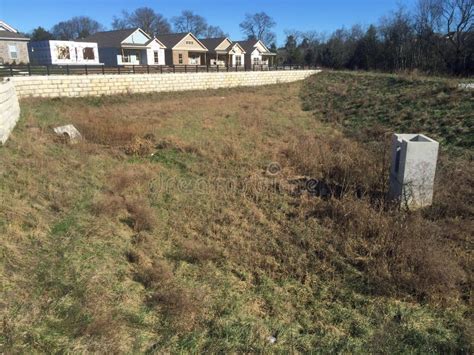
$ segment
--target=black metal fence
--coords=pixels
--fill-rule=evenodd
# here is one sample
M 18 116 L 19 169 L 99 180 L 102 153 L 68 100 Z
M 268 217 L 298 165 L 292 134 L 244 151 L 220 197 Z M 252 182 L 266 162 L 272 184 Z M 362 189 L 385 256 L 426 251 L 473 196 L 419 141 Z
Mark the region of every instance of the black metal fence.
M 266 71 L 287 70 L 298 70 L 317 69 L 314 67 L 295 65 L 276 66 L 260 65 L 253 65 L 252 67 L 234 66 L 202 65 L 141 65 L 119 66 L 110 67 L 99 65 L 0 65 L 0 77 L 48 75 L 82 75 L 131 74 L 153 74 L 176 73 L 222 72 Z

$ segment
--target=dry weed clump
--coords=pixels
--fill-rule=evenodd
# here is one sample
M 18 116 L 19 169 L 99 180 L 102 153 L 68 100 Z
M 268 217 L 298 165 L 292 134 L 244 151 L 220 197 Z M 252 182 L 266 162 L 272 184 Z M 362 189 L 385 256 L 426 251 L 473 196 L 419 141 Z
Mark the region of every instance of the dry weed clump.
M 471 202 L 474 201 L 474 164 L 449 159 L 441 155 L 438 165 L 436 175 L 436 181 L 434 201 L 433 205 L 425 211 L 425 215 L 432 220 L 436 220 L 442 218 L 450 218 L 467 221 L 472 220 L 474 215 L 474 204 Z
M 147 291 L 147 297 L 146 302 L 151 307 L 155 307 L 168 319 L 172 322 L 176 330 L 185 331 L 191 331 L 197 324 L 202 309 L 203 295 L 199 291 L 184 287 L 178 283 L 169 264 L 162 260 L 154 260 L 150 263 L 140 258 L 137 262 L 137 270 L 135 274 L 135 280 L 143 285 Z
M 179 243 L 179 248 L 178 257 L 191 263 L 204 263 L 208 261 L 215 262 L 221 261 L 223 257 L 221 251 L 214 246 L 210 246 L 205 244 L 200 241 L 196 240 L 185 240 Z
M 108 189 L 111 193 L 119 195 L 123 194 L 128 190 L 136 186 L 144 183 L 151 178 L 151 172 L 144 167 L 137 166 L 133 169 L 127 168 L 126 169 L 120 168 L 116 169 L 108 176 L 107 180 L 109 184 Z
M 442 243 L 437 226 L 422 218 L 420 213 L 406 213 L 396 210 L 388 210 L 381 205 L 375 207 L 368 199 L 359 199 L 347 194 L 343 199 L 332 198 L 326 201 L 316 199 L 308 211 L 308 217 L 319 218 L 328 229 L 338 234 L 334 241 L 340 253 L 355 266 L 367 273 L 369 285 L 375 293 L 390 294 L 408 293 L 420 299 L 446 299 L 459 296 L 459 286 L 465 279 L 465 275 L 454 254 Z
M 182 153 L 187 153 L 194 154 L 198 156 L 202 156 L 202 153 L 200 148 L 194 145 L 185 143 L 179 139 L 175 137 L 169 137 L 166 139 L 164 139 L 159 142 L 156 146 L 157 149 L 172 149 Z
M 121 210 L 128 214 L 126 221 L 135 232 L 150 231 L 156 227 L 157 221 L 155 212 L 147 198 L 135 197 L 141 195 L 140 185 L 150 180 L 150 172 L 144 168 L 137 168 L 134 170 L 126 170 L 118 169 L 108 175 L 108 183 L 107 190 L 100 194 L 92 203 L 92 211 L 97 214 L 103 214 L 112 217 L 117 217 Z
M 125 145 L 124 150 L 127 155 L 142 156 L 149 156 L 153 151 L 155 147 L 155 141 L 153 135 L 146 135 L 144 138 L 137 136 L 133 138 L 130 142 Z
M 384 198 L 387 186 L 386 158 L 377 154 L 376 149 L 370 150 L 347 138 L 336 136 L 300 136 L 284 151 L 288 165 L 293 167 L 298 173 L 341 187 L 342 194 L 326 200 L 315 198 L 303 201 L 302 205 L 308 218 L 317 218 L 331 232 L 337 235 L 333 240 L 339 252 L 355 266 L 363 270 L 367 276 L 369 285 L 374 292 L 391 294 L 408 293 L 420 299 L 446 299 L 459 296 L 460 286 L 465 280 L 465 273 L 461 266 L 462 262 L 445 242 L 453 226 L 452 222 L 445 225 L 433 220 L 447 216 L 452 208 L 460 215 L 470 215 L 468 200 L 473 186 L 468 186 L 471 180 L 465 176 L 456 178 L 466 190 L 466 196 L 455 198 L 459 193 L 440 192 L 440 199 L 430 208 L 420 211 L 407 213 L 387 205 Z M 442 185 L 449 186 L 445 180 L 463 173 L 450 169 L 447 175 L 441 174 Z
M 144 231 L 148 231 L 153 230 L 157 223 L 156 218 L 155 212 L 152 207 L 149 206 L 149 203 L 146 199 L 138 198 L 133 200 L 125 202 L 126 209 L 129 214 L 133 227 L 134 231 L 139 232 Z
M 284 152 L 289 164 L 295 168 L 299 174 L 305 175 L 329 184 L 334 184 L 340 187 L 343 193 L 350 191 L 356 191 L 362 194 L 379 191 L 383 188 L 386 175 L 381 173 L 383 161 L 377 159 L 367 150 L 362 148 L 359 144 L 340 135 L 329 135 L 324 136 L 320 135 L 304 135 L 296 137 L 295 141 L 289 144 L 288 148 Z
M 94 122 L 77 123 L 78 129 L 88 142 L 109 146 L 119 146 L 124 145 L 131 141 L 137 134 L 136 130 L 132 126 L 124 124 L 118 124 L 110 119 L 106 119 L 102 120 L 94 120 Z
M 95 199 L 92 203 L 92 211 L 97 215 L 102 214 L 110 217 L 117 216 L 118 214 L 123 208 L 125 204 L 124 196 L 120 196 L 110 193 L 103 193 Z

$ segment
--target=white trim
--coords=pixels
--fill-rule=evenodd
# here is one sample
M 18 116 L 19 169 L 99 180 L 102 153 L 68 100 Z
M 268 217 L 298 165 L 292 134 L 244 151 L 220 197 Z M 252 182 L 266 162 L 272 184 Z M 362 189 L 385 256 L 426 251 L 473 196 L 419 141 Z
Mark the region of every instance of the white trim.
M 199 41 L 199 39 L 194 35 L 190 32 L 189 32 L 174 46 L 170 49 L 174 49 L 184 41 L 187 36 L 191 35 L 196 41 L 203 49 L 202 51 L 208 52 L 209 51 L 207 47 L 203 45 L 203 43 Z M 197 51 L 194 49 L 192 50 L 188 50 L 191 51 Z
M 123 44 L 125 40 L 132 36 L 138 31 L 139 31 L 143 34 L 150 40 L 153 38 L 140 28 L 138 28 L 130 34 L 119 43 Z M 131 43 L 126 43 L 129 44 Z
M 166 49 L 167 47 L 160 41 L 155 37 L 151 40 L 154 41 L 155 41 L 162 47 L 160 48 Z
M 5 22 L 1 20 L 0 21 L 0 26 L 1 26 L 7 29 L 7 31 L 15 33 L 18 33 L 18 31 L 9 25 Z
M 242 54 L 246 54 L 246 52 L 242 46 L 237 42 L 233 42 L 233 43 L 229 51 L 230 52 L 235 46 L 239 46 L 242 52 Z

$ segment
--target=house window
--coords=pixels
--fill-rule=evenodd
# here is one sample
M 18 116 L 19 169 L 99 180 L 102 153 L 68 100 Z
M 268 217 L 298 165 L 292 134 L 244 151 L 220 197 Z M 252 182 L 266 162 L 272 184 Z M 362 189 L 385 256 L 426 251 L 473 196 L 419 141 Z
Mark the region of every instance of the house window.
M 253 59 L 253 63 L 254 65 L 258 65 L 260 61 L 259 58 L 260 57 L 254 57 Z
M 159 51 L 154 51 L 154 62 L 155 64 L 159 64 Z
M 83 59 L 86 60 L 93 60 L 95 59 L 94 50 L 92 47 L 87 47 L 83 48 Z
M 242 64 L 242 60 L 241 55 L 236 55 L 235 58 L 235 65 L 237 66 L 241 66 Z
M 183 64 L 183 56 L 184 55 L 180 54 L 178 56 L 178 62 L 179 64 Z
M 12 59 L 18 59 L 18 53 L 16 45 L 8 45 L 10 57 Z
M 192 45 L 195 43 L 192 41 L 186 41 L 186 44 L 188 45 Z
M 58 46 L 56 47 L 57 53 L 57 59 L 69 59 L 71 58 L 69 46 Z

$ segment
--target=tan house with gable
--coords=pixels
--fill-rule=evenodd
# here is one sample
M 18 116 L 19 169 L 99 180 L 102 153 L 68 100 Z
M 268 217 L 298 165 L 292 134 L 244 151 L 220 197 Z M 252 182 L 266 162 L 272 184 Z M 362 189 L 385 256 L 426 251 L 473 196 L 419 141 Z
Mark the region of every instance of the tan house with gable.
M 217 65 L 221 66 L 242 67 L 245 65 L 245 51 L 240 44 L 232 42 L 229 38 L 225 37 L 221 37 L 217 38 L 213 38 L 203 39 L 199 40 L 209 49 L 207 64 L 212 66 Z
M 191 33 L 177 33 L 175 34 L 170 34 L 160 35 L 156 37 L 158 40 L 166 46 L 165 57 L 166 64 L 171 65 L 205 65 L 207 61 L 207 56 L 208 50 L 205 45 Z

